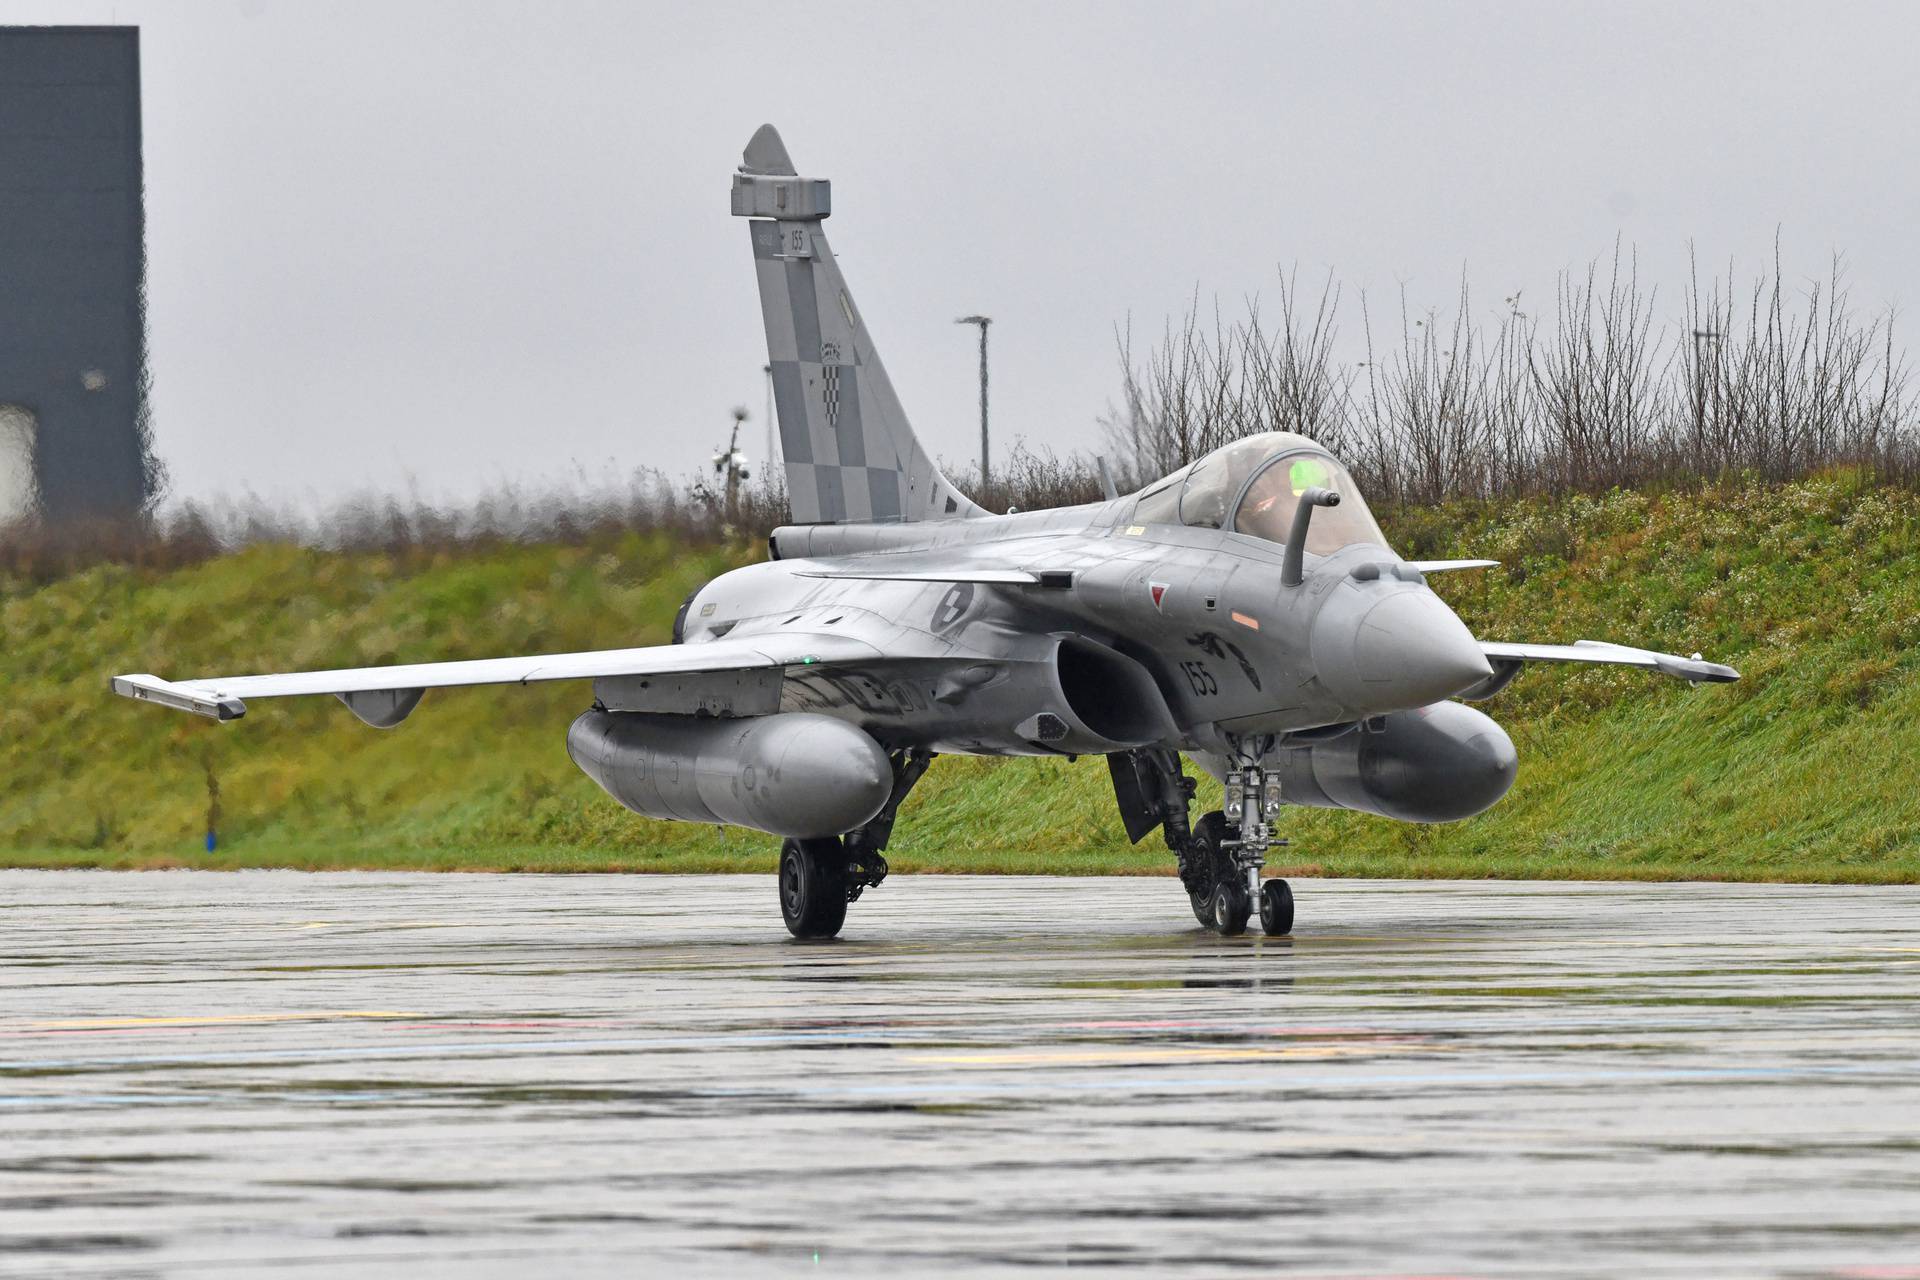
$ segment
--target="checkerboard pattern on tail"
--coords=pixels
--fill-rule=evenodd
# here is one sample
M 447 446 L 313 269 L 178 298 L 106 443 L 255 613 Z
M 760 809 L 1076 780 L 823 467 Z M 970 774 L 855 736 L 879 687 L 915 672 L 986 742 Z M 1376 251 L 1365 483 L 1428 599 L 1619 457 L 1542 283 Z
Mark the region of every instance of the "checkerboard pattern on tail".
M 766 332 L 789 500 L 795 522 L 908 521 L 972 516 L 982 513 L 943 476 L 916 439 L 821 228 L 831 203 L 826 181 L 798 177 L 777 132 L 765 125 L 749 143 L 734 182 L 733 213 L 748 218 Z

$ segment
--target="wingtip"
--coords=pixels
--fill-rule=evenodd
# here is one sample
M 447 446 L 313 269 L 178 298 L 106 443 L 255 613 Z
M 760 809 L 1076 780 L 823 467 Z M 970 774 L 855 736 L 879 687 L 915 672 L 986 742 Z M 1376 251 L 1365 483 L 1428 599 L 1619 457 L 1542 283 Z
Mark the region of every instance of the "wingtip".
M 1658 654 L 1657 667 L 1663 674 L 1692 683 L 1730 683 L 1741 679 L 1739 674 L 1733 667 L 1696 658 L 1682 659 Z
M 239 698 L 181 686 L 147 672 L 112 677 L 109 687 L 114 694 L 138 701 L 149 702 L 224 722 L 240 719 L 246 715 L 245 703 Z

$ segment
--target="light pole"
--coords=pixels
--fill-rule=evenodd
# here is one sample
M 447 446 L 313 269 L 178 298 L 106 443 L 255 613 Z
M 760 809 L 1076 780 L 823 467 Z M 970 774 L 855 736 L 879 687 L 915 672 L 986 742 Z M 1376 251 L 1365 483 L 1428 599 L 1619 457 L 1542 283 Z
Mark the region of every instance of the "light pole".
M 766 438 L 763 484 L 780 473 L 780 456 L 776 453 L 775 420 L 773 401 L 773 383 L 771 375 L 771 363 L 763 366 L 766 412 L 765 410 Z
M 1699 440 L 1704 431 L 1706 408 L 1706 388 L 1707 382 L 1703 351 L 1705 343 L 1718 341 L 1724 337 L 1722 333 L 1707 329 L 1693 329 L 1692 334 L 1695 351 L 1694 379 L 1695 383 L 1695 448 L 1699 448 Z
M 958 319 L 955 323 L 977 325 L 979 329 L 980 351 L 979 379 L 980 385 L 981 467 L 982 499 L 990 481 L 988 412 L 988 328 L 992 320 L 984 315 L 972 315 Z

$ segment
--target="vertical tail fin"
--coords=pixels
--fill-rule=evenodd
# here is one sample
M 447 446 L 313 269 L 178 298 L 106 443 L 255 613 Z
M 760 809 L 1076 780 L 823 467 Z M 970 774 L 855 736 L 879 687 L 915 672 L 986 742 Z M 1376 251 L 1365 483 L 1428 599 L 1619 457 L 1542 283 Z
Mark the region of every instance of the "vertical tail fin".
M 790 507 L 795 522 L 913 521 L 983 514 L 939 472 L 914 435 L 820 227 L 830 212 L 830 183 L 798 176 L 774 127 L 763 125 L 749 142 L 733 182 L 732 213 L 752 219 L 749 224 L 766 332 Z

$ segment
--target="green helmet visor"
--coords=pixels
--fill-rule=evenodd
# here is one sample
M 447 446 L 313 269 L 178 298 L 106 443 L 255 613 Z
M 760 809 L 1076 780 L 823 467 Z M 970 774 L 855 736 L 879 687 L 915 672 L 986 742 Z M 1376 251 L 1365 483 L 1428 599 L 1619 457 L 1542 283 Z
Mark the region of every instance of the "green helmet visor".
M 1332 488 L 1330 469 L 1323 460 L 1309 457 L 1295 459 L 1289 466 L 1289 483 L 1294 496 L 1298 497 L 1311 487 Z

